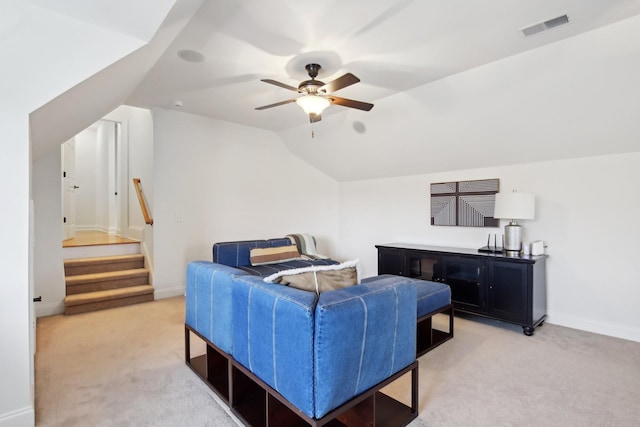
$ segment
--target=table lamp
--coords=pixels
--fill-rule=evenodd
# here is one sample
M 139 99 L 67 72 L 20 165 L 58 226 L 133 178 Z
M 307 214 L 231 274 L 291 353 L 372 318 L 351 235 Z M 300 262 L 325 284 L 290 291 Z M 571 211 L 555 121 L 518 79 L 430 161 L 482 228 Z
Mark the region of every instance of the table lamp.
M 515 191 L 511 193 L 497 193 L 495 197 L 494 218 L 503 219 L 509 219 L 512 221 L 504 228 L 504 249 L 508 254 L 513 255 L 519 254 L 522 248 L 522 228 L 515 220 L 530 219 L 535 219 L 535 204 L 534 195 L 529 193 L 521 193 Z

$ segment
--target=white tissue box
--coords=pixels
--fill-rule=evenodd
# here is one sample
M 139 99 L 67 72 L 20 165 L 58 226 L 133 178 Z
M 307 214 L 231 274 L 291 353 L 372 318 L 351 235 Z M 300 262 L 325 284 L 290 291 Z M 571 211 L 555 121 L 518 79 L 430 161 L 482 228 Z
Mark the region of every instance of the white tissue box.
M 544 246 L 544 242 L 540 240 L 531 243 L 531 255 L 543 255 L 545 252 Z

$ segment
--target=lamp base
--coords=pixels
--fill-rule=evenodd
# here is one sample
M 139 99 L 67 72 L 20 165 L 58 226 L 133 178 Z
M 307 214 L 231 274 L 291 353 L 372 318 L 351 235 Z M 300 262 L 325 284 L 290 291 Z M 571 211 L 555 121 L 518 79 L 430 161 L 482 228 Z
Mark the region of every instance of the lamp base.
M 522 227 L 515 222 L 511 222 L 511 223 L 505 226 L 504 243 L 504 250 L 509 254 L 520 254 L 522 247 Z

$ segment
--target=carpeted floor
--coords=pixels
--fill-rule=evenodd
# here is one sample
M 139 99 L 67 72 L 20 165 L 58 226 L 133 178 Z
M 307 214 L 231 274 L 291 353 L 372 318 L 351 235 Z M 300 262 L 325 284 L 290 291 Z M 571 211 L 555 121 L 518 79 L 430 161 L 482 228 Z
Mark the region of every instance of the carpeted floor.
M 410 426 L 637 426 L 640 415 L 640 343 L 627 341 L 546 324 L 531 337 L 524 336 L 519 327 L 472 317 L 456 317 L 455 338 L 420 358 L 419 417 Z M 39 318 L 37 326 L 36 382 L 36 426 L 237 426 L 237 421 L 218 399 L 184 363 L 184 299 L 180 297 L 85 314 Z M 404 378 L 384 390 L 402 401 L 408 401 L 408 378 Z

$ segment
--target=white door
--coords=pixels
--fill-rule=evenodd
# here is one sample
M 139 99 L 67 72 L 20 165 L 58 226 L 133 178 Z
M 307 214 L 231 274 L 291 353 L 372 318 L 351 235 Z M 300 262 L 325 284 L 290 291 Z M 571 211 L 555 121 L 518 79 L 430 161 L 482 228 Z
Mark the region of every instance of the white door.
M 63 241 L 75 237 L 75 191 L 78 187 L 75 182 L 75 140 L 71 139 L 62 145 L 62 184 L 63 228 Z

